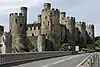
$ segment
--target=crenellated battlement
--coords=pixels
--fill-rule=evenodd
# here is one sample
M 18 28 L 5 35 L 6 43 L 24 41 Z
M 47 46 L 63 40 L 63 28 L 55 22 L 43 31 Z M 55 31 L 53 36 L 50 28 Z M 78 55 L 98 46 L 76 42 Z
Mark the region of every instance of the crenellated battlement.
M 25 17 L 21 14 L 23 13 L 11 13 L 10 16 L 22 17 Z
M 88 24 L 85 26 L 90 27 L 94 27 L 94 25 L 92 24 Z
M 86 26 L 86 24 L 87 23 L 83 22 L 80 21 L 75 23 L 78 25 L 82 25 Z
M 66 19 L 68 20 L 75 21 L 75 17 L 70 17 L 68 15 Z

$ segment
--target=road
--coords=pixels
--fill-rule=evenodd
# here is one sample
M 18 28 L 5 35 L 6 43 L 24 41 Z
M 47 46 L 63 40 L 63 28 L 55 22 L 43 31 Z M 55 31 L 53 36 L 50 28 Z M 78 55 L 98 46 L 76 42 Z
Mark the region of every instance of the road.
M 16 66 L 12 66 L 15 67 L 75 67 L 76 66 L 81 62 L 88 56 L 90 55 L 88 52 L 87 54 L 83 54 L 75 55 L 66 56 L 54 58 L 42 60 L 29 63 L 23 64 Z

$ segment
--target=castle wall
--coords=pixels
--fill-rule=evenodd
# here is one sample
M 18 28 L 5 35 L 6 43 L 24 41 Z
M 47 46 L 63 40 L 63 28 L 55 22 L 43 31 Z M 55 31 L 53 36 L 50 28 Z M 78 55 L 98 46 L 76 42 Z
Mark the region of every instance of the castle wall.
M 5 32 L 3 35 L 3 40 L 4 38 L 3 42 L 5 46 L 5 52 L 3 53 L 11 53 L 12 51 L 12 37 L 10 32 Z M 2 49 L 4 49 L 3 47 Z
M 27 27 L 27 36 L 38 36 L 40 33 L 40 29 L 41 31 L 40 27 L 40 23 L 35 23 L 37 24 L 28 24 Z
M 29 46 L 28 46 L 31 52 L 36 52 L 37 50 L 37 38 L 39 37 L 35 36 L 27 36 L 27 41 Z

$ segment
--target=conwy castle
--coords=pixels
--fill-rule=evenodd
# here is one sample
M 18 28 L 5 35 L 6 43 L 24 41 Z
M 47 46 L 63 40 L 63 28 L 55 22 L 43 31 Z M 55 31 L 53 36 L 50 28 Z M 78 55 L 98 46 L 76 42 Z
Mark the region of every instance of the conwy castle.
M 79 46 L 81 48 L 85 48 L 87 44 L 89 41 L 94 39 L 94 25 L 91 24 L 87 26 L 85 22 L 76 22 L 75 17 L 70 17 L 66 15 L 66 12 L 60 12 L 60 10 L 59 9 L 51 8 L 51 4 L 49 3 L 44 3 L 44 7 L 41 11 L 41 13 L 37 15 L 38 20 L 32 24 L 27 24 L 27 7 L 21 7 L 20 10 L 22 12 L 18 13 L 11 13 L 9 16 L 9 33 L 4 33 L 3 28 L 4 27 L 0 26 L 0 34 L 1 40 L 3 39 L 4 41 L 2 42 L 5 47 L 4 48 L 1 44 L 1 52 L 12 52 L 16 53 L 21 52 L 30 52 L 39 51 L 37 52 L 46 51 L 56 51 L 59 49 L 56 49 L 64 43 L 72 42 L 71 43 L 75 46 Z

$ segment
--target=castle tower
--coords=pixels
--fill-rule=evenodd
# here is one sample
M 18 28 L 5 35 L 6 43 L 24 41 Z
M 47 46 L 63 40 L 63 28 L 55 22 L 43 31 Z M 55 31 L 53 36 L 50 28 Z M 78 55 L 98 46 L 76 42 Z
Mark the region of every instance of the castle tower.
M 61 31 L 60 26 L 60 11 L 57 9 L 52 8 L 51 10 L 51 4 L 49 3 L 44 3 L 44 8 L 41 13 L 41 21 L 42 19 L 41 24 L 41 34 L 45 34 L 45 38 L 51 41 L 51 43 L 52 41 L 54 45 L 55 44 L 57 39 L 56 39 L 58 36 L 58 39 L 62 39 L 60 38 L 61 36 L 60 37 L 61 34 L 60 29 Z M 56 36 L 56 34 L 57 34 L 57 35 Z M 59 42 L 60 42 L 60 41 L 59 40 Z
M 87 25 L 86 28 L 86 30 L 88 34 L 91 39 L 94 39 L 94 25 Z
M 23 17 L 24 15 L 27 20 L 27 7 L 21 7 L 20 9 Z
M 12 37 L 12 48 L 16 48 L 17 45 L 18 47 L 18 43 L 16 42 L 20 42 L 20 41 L 25 38 L 22 37 L 26 37 L 26 31 L 25 27 L 26 29 L 27 19 L 27 8 L 25 7 L 21 7 L 21 13 L 11 13 L 10 16 L 9 21 L 10 19 L 10 25 L 9 23 L 10 27 L 9 25 L 10 29 L 10 30 Z M 21 42 L 19 45 L 22 44 Z
M 75 32 L 74 28 L 75 30 L 75 18 L 73 17 L 67 17 L 67 28 L 69 31 L 72 37 L 74 34 L 74 30 Z
M 70 40 L 74 45 L 75 43 L 75 17 L 67 17 L 67 18 L 66 22 L 67 20 L 66 26 L 70 35 L 69 36 L 68 40 Z
M 75 25 L 75 27 L 79 29 L 80 34 L 79 35 L 80 38 L 79 39 L 82 44 L 81 43 L 81 47 L 85 47 L 87 43 L 87 39 L 86 32 L 86 23 L 84 22 L 77 22 Z

